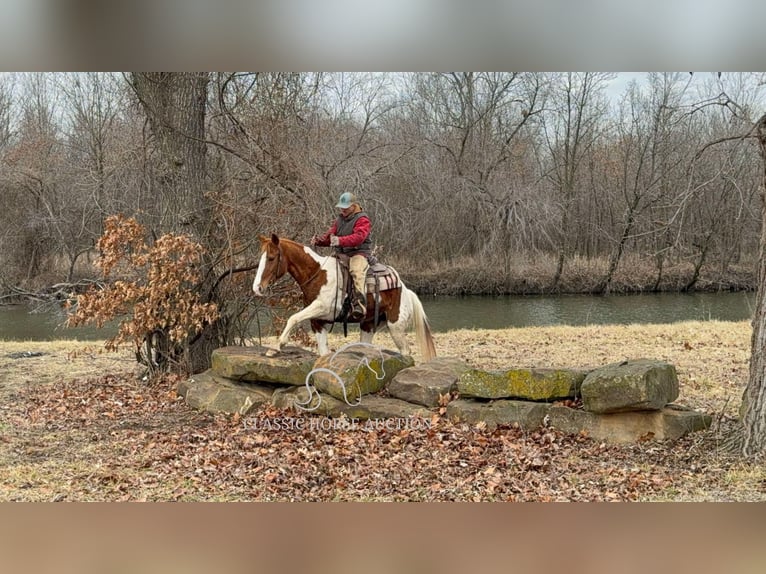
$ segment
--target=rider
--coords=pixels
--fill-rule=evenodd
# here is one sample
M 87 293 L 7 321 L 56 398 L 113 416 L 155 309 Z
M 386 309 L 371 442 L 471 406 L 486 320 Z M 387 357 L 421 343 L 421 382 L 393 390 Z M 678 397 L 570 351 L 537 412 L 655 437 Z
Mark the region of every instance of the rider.
M 342 193 L 336 206 L 340 210 L 339 215 L 325 234 L 312 237 L 311 244 L 315 246 L 333 246 L 337 253 L 349 256 L 349 268 L 354 286 L 351 312 L 349 317 L 352 321 L 361 320 L 366 314 L 366 302 L 365 277 L 369 265 L 368 258 L 372 254 L 371 222 L 369 217 L 362 209 L 355 195 L 350 192 Z

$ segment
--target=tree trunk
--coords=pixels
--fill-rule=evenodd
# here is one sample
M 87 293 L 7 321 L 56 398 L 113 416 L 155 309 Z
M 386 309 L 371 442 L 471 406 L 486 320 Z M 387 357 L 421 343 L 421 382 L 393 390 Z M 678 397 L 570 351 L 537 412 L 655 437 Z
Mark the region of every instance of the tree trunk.
M 653 292 L 658 292 L 663 278 L 664 266 L 665 259 L 664 255 L 661 253 L 655 257 L 657 271 L 657 275 L 655 281 L 651 290 Z
M 690 279 L 682 289 L 682 291 L 687 292 L 691 290 L 697 283 L 699 279 L 703 265 L 705 264 L 710 247 L 710 235 L 704 239 L 704 244 L 700 246 L 701 250 L 699 256 L 696 261 L 692 275 Z
M 145 113 L 155 139 L 158 154 L 155 163 L 158 205 L 158 211 L 163 215 L 153 227 L 159 227 L 162 232 L 182 232 L 191 233 L 199 239 L 205 232 L 207 220 L 204 197 L 206 173 L 205 120 L 206 116 L 208 73 L 131 73 L 131 83 Z
M 551 292 L 558 292 L 560 281 L 562 277 L 565 263 L 569 256 L 570 246 L 570 239 L 568 234 L 569 220 L 569 209 L 567 208 L 563 213 L 561 226 L 562 238 L 558 256 L 556 269 L 552 281 L 550 289 Z
M 208 73 L 131 73 L 131 83 L 143 108 L 155 139 L 157 154 L 155 164 L 159 219 L 154 222 L 155 232 L 187 233 L 210 249 L 208 226 L 212 219 L 205 195 L 207 171 L 206 162 L 205 123 L 207 104 Z M 220 319 L 214 323 L 205 325 L 201 333 L 185 344 L 183 348 L 171 351 L 172 357 L 160 364 L 160 368 L 180 360 L 187 371 L 198 372 L 209 367 L 211 349 L 222 344 Z M 168 337 L 166 332 L 146 343 L 150 348 L 155 340 L 161 342 Z M 209 292 L 209 286 L 198 285 L 199 293 Z M 209 278 L 214 274 L 202 274 Z M 165 348 L 161 344 L 160 353 Z
M 632 232 L 635 221 L 637 208 L 641 197 L 637 193 L 634 200 L 628 207 L 625 224 L 619 240 L 615 248 L 610 257 L 607 273 L 595 290 L 596 293 L 605 295 L 609 293 L 611 283 L 621 260 L 623 255 L 625 246 L 629 237 Z
M 748 383 L 743 396 L 743 432 L 742 453 L 747 456 L 762 453 L 766 450 L 766 201 L 764 201 L 764 186 L 761 190 L 761 230 L 756 302 L 752 326 L 751 353 Z M 758 120 L 757 132 L 763 163 L 763 181 L 766 186 L 766 114 Z

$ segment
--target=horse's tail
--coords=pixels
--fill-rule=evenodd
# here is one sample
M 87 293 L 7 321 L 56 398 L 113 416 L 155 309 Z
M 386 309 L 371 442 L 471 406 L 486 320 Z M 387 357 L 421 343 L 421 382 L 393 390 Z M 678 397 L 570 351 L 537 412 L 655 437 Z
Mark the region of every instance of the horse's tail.
M 427 317 L 425 313 L 421 302 L 417 295 L 412 291 L 405 287 L 402 290 L 407 294 L 413 310 L 413 321 L 416 341 L 419 351 L 425 362 L 429 361 L 437 356 L 435 347 Z

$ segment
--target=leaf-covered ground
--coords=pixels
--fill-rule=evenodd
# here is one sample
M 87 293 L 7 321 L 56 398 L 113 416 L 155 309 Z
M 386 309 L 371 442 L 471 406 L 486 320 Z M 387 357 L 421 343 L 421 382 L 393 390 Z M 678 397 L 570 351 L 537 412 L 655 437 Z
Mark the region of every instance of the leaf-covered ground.
M 139 379 L 129 357 L 81 351 L 73 356 L 74 343 L 0 343 L 0 501 L 232 500 L 363 501 L 495 501 L 766 500 L 766 473 L 761 463 L 737 459 L 718 447 L 725 430 L 731 426 L 746 379 L 749 338 L 748 324 L 707 322 L 652 326 L 515 329 L 500 331 L 459 331 L 436 335 L 437 347 L 488 369 L 511 364 L 591 366 L 643 356 L 668 360 L 678 366 L 681 394 L 678 402 L 714 415 L 713 429 L 672 442 L 649 441 L 627 446 L 608 445 L 582 436 L 566 436 L 546 427 L 529 433 L 513 427 L 491 429 L 452 423 L 439 414 L 410 428 L 358 426 L 347 430 L 314 417 L 270 408 L 245 417 L 195 412 L 176 396 L 174 378 L 150 384 Z M 23 351 L 44 352 L 42 356 L 14 358 L 9 355 Z

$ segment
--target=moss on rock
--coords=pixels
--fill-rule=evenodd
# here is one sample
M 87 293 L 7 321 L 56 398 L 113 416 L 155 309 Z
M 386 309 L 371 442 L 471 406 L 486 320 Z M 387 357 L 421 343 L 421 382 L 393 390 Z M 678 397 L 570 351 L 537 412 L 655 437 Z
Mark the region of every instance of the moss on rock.
M 512 398 L 536 401 L 548 401 L 576 397 L 580 387 L 587 373 L 579 370 L 558 368 L 544 369 L 527 369 L 514 368 L 500 371 L 485 371 L 478 369 L 472 369 L 465 372 L 459 377 L 457 387 L 462 396 L 492 399 L 505 398 Z

